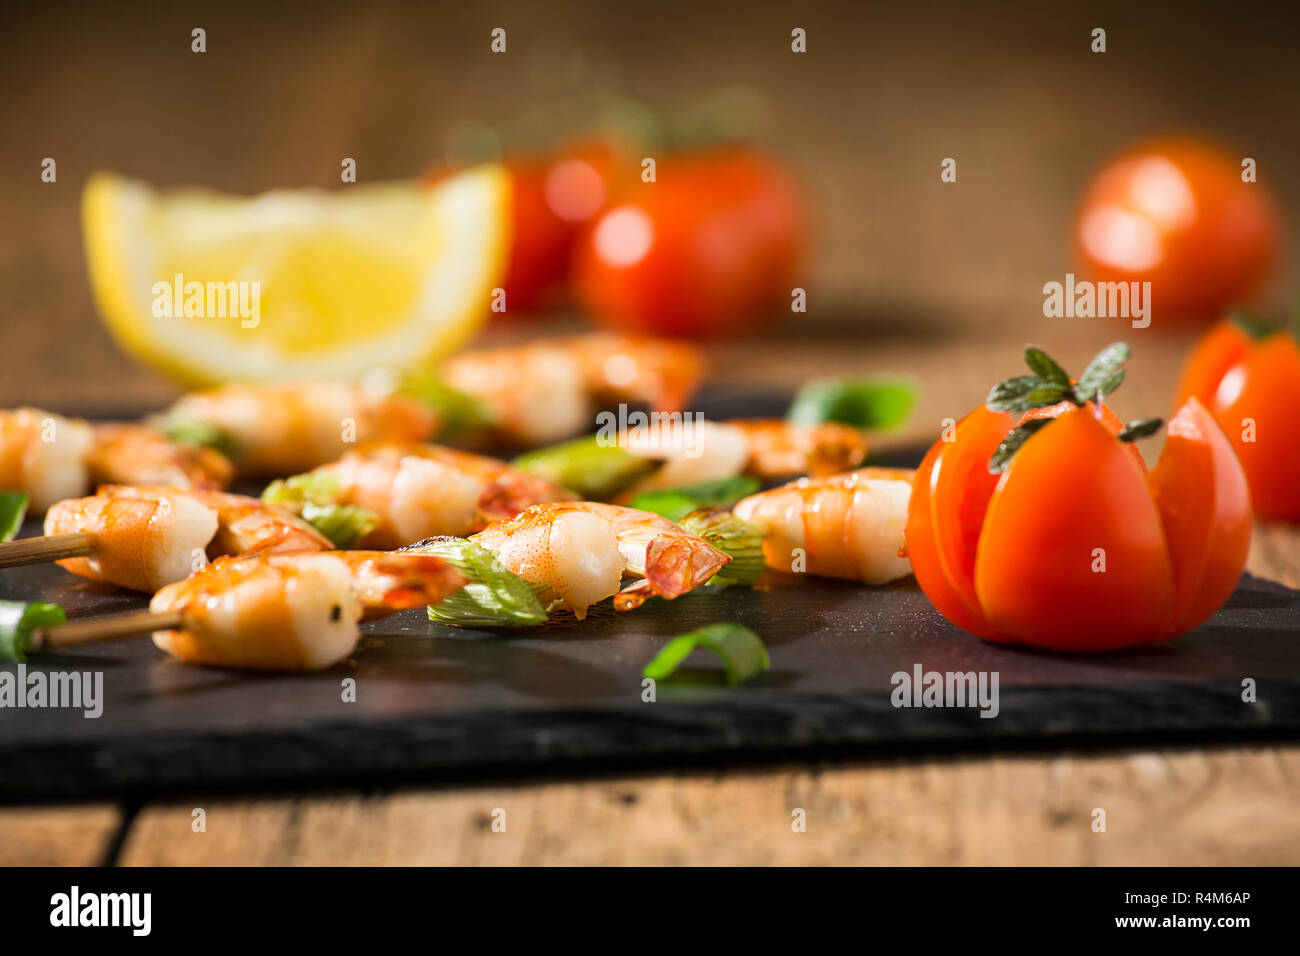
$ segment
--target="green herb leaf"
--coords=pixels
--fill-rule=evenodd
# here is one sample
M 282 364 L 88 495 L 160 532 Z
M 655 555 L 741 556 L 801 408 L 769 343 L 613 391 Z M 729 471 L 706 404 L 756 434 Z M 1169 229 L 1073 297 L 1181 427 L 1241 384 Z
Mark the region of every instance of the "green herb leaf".
M 724 506 L 694 510 L 682 518 L 679 523 L 686 530 L 701 537 L 710 544 L 731 556 L 732 560 L 708 581 L 708 585 L 752 587 L 766 567 L 763 549 L 764 534 L 758 527 L 737 517 Z
M 439 438 L 455 438 L 495 424 L 498 416 L 491 409 L 476 398 L 444 384 L 431 376 L 423 375 L 413 375 L 404 380 L 398 392 L 419 399 L 431 407 L 438 417 Z
M 341 485 L 336 475 L 328 472 L 308 472 L 272 482 L 262 493 L 262 500 L 266 503 L 301 517 L 327 537 L 336 548 L 343 549 L 351 548 L 379 525 L 379 518 L 372 510 L 341 502 Z
M 1123 442 L 1129 442 L 1148 437 L 1156 433 L 1163 426 L 1163 418 L 1150 418 L 1129 421 L 1117 437 Z
M 468 539 L 446 536 L 425 539 L 400 550 L 436 555 L 454 566 L 469 579 L 468 583 L 438 604 L 427 607 L 430 621 L 456 626 L 485 628 L 534 626 L 547 621 L 547 610 L 537 596 L 542 587 L 517 576 L 504 567 L 491 551 Z
M 1080 377 L 1075 388 L 1075 395 L 1082 402 L 1094 400 L 1100 388 L 1105 395 L 1114 389 L 1106 390 L 1105 386 L 1131 355 L 1131 348 L 1125 342 L 1116 342 L 1106 347 L 1093 358 Z
M 901 379 L 862 377 L 840 377 L 814 380 L 805 384 L 796 395 L 787 413 L 787 421 L 798 424 L 840 423 L 863 429 L 886 429 L 896 427 L 905 421 L 916 403 L 917 389 L 912 383 Z
M 338 549 L 350 549 L 379 525 L 379 518 L 373 511 L 353 505 L 317 505 L 308 503 L 303 505 L 301 517 L 327 538 Z
M 166 436 L 178 444 L 209 447 L 232 459 L 238 458 L 241 450 L 237 442 L 227 433 L 213 423 L 197 419 L 165 418 L 161 423 L 161 429 Z
M 641 457 L 620 446 L 603 442 L 599 435 L 595 434 L 530 452 L 515 458 L 511 465 L 521 471 L 556 482 L 586 499 L 608 499 L 655 471 L 662 463 Z
M 698 509 L 720 506 L 730 507 L 741 499 L 761 490 L 761 483 L 751 476 L 736 476 L 672 489 L 656 490 L 639 494 L 630 502 L 630 507 L 655 513 L 678 523 L 688 514 Z
M 686 657 L 697 648 L 712 651 L 722 662 L 726 672 L 727 683 L 734 686 L 770 669 L 770 659 L 767 649 L 759 637 L 751 630 L 736 623 L 729 622 L 709 625 L 672 638 L 643 669 L 643 676 L 659 681 L 671 676 Z
M 1056 420 L 1052 418 L 1043 418 L 1030 420 L 1008 432 L 1007 436 L 999 445 L 991 457 L 988 465 L 990 474 L 999 474 L 1005 471 L 1010 464 L 1011 460 L 1023 444 L 1036 432 Z
M 1026 347 L 1025 354 L 1025 361 L 1028 366 L 1039 378 L 1066 388 L 1070 387 L 1069 376 L 1059 364 L 1040 348 L 1031 345 Z
M 325 506 L 339 503 L 341 492 L 341 484 L 336 474 L 326 471 L 304 473 L 271 482 L 263 492 L 261 498 L 265 503 L 299 515 L 305 505 Z
M 1252 313 L 1237 311 L 1231 314 L 1231 321 L 1249 337 L 1253 340 L 1260 341 L 1277 331 L 1279 327 L 1277 323 L 1262 316 Z
M 34 629 L 63 624 L 67 619 L 60 605 L 38 602 L 0 601 L 0 661 L 13 662 L 24 662 L 30 649 L 30 635 Z
M 1055 404 L 1067 397 L 1069 388 L 1036 376 L 1016 376 L 998 383 L 990 391 L 984 404 L 992 411 L 1024 412 L 1034 408 Z
M 27 492 L 15 491 L 2 491 L 0 495 L 0 542 L 7 542 L 12 540 L 20 528 L 25 517 L 29 499 Z

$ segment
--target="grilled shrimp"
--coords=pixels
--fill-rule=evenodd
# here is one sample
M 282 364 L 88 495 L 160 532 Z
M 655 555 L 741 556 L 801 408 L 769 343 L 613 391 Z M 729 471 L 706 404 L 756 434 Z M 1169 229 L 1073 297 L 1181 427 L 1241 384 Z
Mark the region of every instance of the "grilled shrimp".
M 523 579 L 548 588 L 542 598 L 556 600 L 582 620 L 589 606 L 618 593 L 614 604 L 619 611 L 637 607 L 653 594 L 672 599 L 705 583 L 731 557 L 671 521 L 649 512 L 612 505 L 584 501 L 538 504 L 475 535 L 471 539 L 496 554 L 506 568 Z M 624 573 L 643 578 L 620 592 Z
M 56 501 L 85 493 L 88 486 L 85 458 L 92 443 L 92 428 L 84 421 L 65 417 L 33 408 L 0 411 L 0 489 L 27 492 L 32 511 L 43 511 Z
M 104 485 L 96 495 L 58 502 L 45 514 L 45 535 L 83 533 L 91 540 L 92 552 L 88 556 L 61 559 L 58 563 L 68 571 L 83 577 L 149 593 L 180 579 L 213 557 L 246 553 L 280 553 L 328 550 L 330 541 L 301 519 L 281 512 L 253 498 L 221 492 Z
M 154 632 L 155 646 L 185 661 L 223 667 L 274 670 L 314 670 L 329 667 L 353 652 L 360 636 L 359 621 L 438 602 L 464 584 L 464 576 L 439 558 L 421 554 L 353 551 L 221 558 L 192 576 L 163 588 L 151 599 L 151 612 L 181 611 L 182 628 Z
M 207 550 L 210 557 L 257 553 L 286 553 L 329 550 L 332 546 L 327 538 L 302 519 L 265 503 L 257 498 L 213 490 L 197 490 L 181 491 L 164 487 L 145 487 L 106 485 L 98 490 L 99 495 L 131 498 L 140 497 L 177 496 L 187 498 L 213 511 L 218 518 L 218 527 Z
M 430 444 L 406 443 L 372 443 L 345 454 L 341 459 L 307 474 L 323 478 L 328 500 L 313 503 L 350 505 L 369 510 L 379 523 L 357 543 L 359 547 L 396 548 L 430 536 L 468 534 L 486 527 L 489 523 L 514 516 L 534 503 L 571 500 L 576 496 L 554 482 L 519 472 L 497 459 Z
M 164 486 L 182 489 L 220 489 L 228 485 L 233 475 L 233 466 L 222 453 L 212 448 L 177 443 L 155 428 L 140 424 L 113 423 L 93 425 L 93 442 L 86 459 L 89 487 L 105 484 L 126 484 Z
M 499 437 L 523 446 L 535 446 L 570 437 L 590 428 L 595 411 L 606 401 L 642 402 L 659 411 L 681 410 L 696 388 L 703 373 L 703 361 L 696 347 L 665 340 L 596 333 L 535 342 L 519 346 L 473 351 L 452 358 L 441 367 L 444 383 L 478 400 L 492 413 Z
M 367 389 L 360 385 L 345 382 L 301 381 L 270 384 L 231 384 L 183 396 L 161 419 L 172 427 L 200 426 L 211 429 L 229 444 L 239 472 L 248 475 L 282 475 L 302 472 L 339 457 L 354 441 L 384 440 L 417 441 L 431 438 L 437 426 L 437 416 L 427 403 L 405 395 Z
M 865 468 L 824 478 L 807 478 L 744 498 L 733 509 L 736 516 L 759 527 L 765 533 L 764 554 L 767 567 L 782 571 L 802 570 L 814 575 L 859 580 L 869 584 L 881 584 L 910 574 L 910 562 L 901 555 L 913 470 Z
M 836 474 L 861 463 L 867 450 L 861 432 L 849 426 L 833 423 L 802 425 L 774 419 L 715 421 L 683 419 L 658 422 L 657 426 L 630 429 L 621 439 L 621 444 L 636 455 L 663 461 L 661 466 L 629 492 L 630 496 L 642 491 L 679 487 L 746 474 L 765 479 L 807 473 L 816 475 Z
M 82 532 L 91 539 L 93 550 L 89 556 L 62 559 L 58 563 L 71 573 L 94 580 L 101 580 L 136 590 L 152 592 L 187 575 L 206 559 L 206 550 L 218 528 L 217 512 L 183 494 L 159 494 L 130 497 L 102 494 L 56 502 L 46 513 L 44 528 L 46 535 Z

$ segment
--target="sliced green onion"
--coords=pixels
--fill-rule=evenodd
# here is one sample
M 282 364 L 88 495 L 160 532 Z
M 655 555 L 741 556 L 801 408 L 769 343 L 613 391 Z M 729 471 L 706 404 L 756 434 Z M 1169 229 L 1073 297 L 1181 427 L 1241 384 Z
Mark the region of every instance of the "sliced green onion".
M 38 628 L 54 626 L 66 622 L 66 616 L 62 607 L 56 604 L 35 602 L 0 601 L 0 661 L 13 662 L 24 662 L 30 647 L 30 636 L 32 631 Z
M 639 494 L 630 503 L 631 507 L 655 513 L 679 523 L 687 514 L 701 508 L 720 506 L 729 507 L 741 499 L 759 491 L 762 483 L 750 476 L 736 476 L 677 488 L 651 491 Z
M 266 503 L 300 516 L 328 538 L 336 548 L 348 549 L 379 525 L 378 516 L 371 510 L 339 502 L 340 486 L 337 476 L 328 472 L 308 472 L 272 482 L 262 493 L 262 500 Z
M 165 418 L 161 426 L 162 430 L 167 437 L 178 444 L 210 447 L 230 458 L 237 458 L 240 453 L 239 445 L 230 435 L 213 423 L 197 419 Z
M 469 579 L 468 583 L 438 604 L 427 607 L 430 621 L 462 627 L 511 627 L 534 626 L 545 622 L 548 616 L 547 610 L 537 596 L 540 586 L 524 580 L 506 569 L 491 551 L 467 539 L 447 536 L 426 539 L 401 550 L 435 555 L 452 565 Z
M 527 473 L 554 481 L 586 499 L 607 499 L 652 473 L 660 466 L 659 462 L 639 456 L 618 445 L 610 444 L 594 434 L 523 454 L 512 462 L 513 467 Z
M 707 584 L 721 586 L 752 586 L 765 569 L 763 546 L 764 534 L 758 527 L 737 517 L 729 509 L 718 507 L 693 511 L 680 520 L 681 526 L 731 556 L 732 560 L 710 579 Z
M 870 378 L 826 378 L 812 381 L 804 385 L 797 394 L 787 414 L 787 420 L 797 424 L 814 424 L 826 422 L 837 422 L 865 429 L 885 429 L 895 427 L 903 423 L 914 406 L 917 396 L 916 388 L 911 382 L 900 379 Z
M 421 375 L 408 377 L 399 388 L 400 393 L 419 399 L 428 405 L 438 416 L 440 438 L 454 438 L 494 424 L 497 417 L 490 408 L 476 398 L 444 384 L 433 377 Z
M 26 492 L 14 491 L 2 491 L 0 495 L 0 542 L 11 541 L 17 533 L 21 526 L 26 514 L 29 498 Z
M 672 638 L 643 669 L 643 676 L 658 681 L 671 676 L 686 657 L 697 648 L 709 650 L 719 657 L 725 667 L 727 683 L 734 686 L 770 669 L 770 657 L 761 639 L 750 629 L 732 622 L 709 625 Z

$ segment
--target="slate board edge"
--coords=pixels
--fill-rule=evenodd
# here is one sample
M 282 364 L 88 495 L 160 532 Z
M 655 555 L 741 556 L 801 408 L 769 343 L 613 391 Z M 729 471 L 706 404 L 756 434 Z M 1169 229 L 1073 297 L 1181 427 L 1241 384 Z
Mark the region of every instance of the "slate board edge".
M 1093 687 L 1018 688 L 1002 691 L 1000 716 L 985 720 L 969 709 L 895 709 L 883 693 L 850 697 L 777 694 L 705 704 L 635 704 L 527 713 L 493 711 L 386 722 L 334 722 L 260 735 L 164 733 L 111 742 L 6 748 L 0 780 L 0 802 L 17 803 L 219 791 L 388 786 L 455 781 L 508 769 L 514 777 L 579 767 L 651 771 L 711 760 L 771 761 L 785 754 L 799 759 L 931 753 L 954 748 L 967 753 L 984 741 L 1005 750 L 1009 735 L 1020 745 L 1121 744 L 1126 748 L 1173 739 L 1195 744 L 1268 738 L 1300 739 L 1300 680 L 1274 684 L 1279 705 L 1242 703 L 1240 686 L 1229 682 L 1148 685 L 1118 701 L 1113 689 Z M 1067 733 L 1052 720 L 1042 721 L 1044 694 L 1069 717 Z M 1148 722 L 1140 735 L 1132 732 L 1132 708 L 1142 709 Z M 1085 734 L 1077 731 L 1079 713 L 1090 713 L 1095 719 Z

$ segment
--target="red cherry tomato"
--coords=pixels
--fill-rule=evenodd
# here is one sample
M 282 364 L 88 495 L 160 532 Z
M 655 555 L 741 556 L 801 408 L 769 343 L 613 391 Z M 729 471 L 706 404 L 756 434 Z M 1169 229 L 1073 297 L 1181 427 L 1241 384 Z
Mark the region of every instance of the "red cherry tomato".
M 802 195 L 790 176 L 773 160 L 751 150 L 734 148 L 690 156 L 667 156 L 657 164 L 657 182 L 633 182 L 589 230 L 580 244 L 575 270 L 579 299 L 596 319 L 625 331 L 693 337 L 736 332 L 789 304 L 805 242 L 806 225 Z
M 1243 182 L 1241 160 L 1206 144 L 1187 140 L 1168 140 L 1134 150 L 1105 165 L 1085 189 L 1073 237 L 1089 278 L 1098 281 L 1151 282 L 1152 316 L 1157 324 L 1189 319 L 1210 319 L 1247 297 L 1269 273 L 1279 254 L 1280 226 L 1275 203 L 1262 183 Z
M 1188 358 L 1178 388 L 1178 403 L 1194 396 L 1210 411 L 1228 437 L 1248 479 L 1254 512 L 1261 517 L 1300 522 L 1300 439 L 1296 433 L 1295 410 L 1300 407 L 1300 346 L 1290 331 L 1278 329 L 1257 340 L 1233 322 L 1224 321 L 1208 331 Z
M 953 440 L 932 446 L 915 477 L 906 530 L 907 551 L 918 582 L 939 611 L 955 625 L 989 640 L 1025 643 L 1058 650 L 1107 650 L 1165 640 L 1196 627 L 1222 604 L 1240 578 L 1249 546 L 1251 521 L 1245 478 L 1227 440 L 1205 409 L 1192 399 L 1175 415 L 1164 454 L 1150 474 L 1116 437 L 1113 425 L 1089 406 L 1056 410 L 1056 420 L 1027 438 L 1002 476 L 988 476 L 987 462 L 1011 424 L 1011 416 L 979 408 L 958 423 Z

